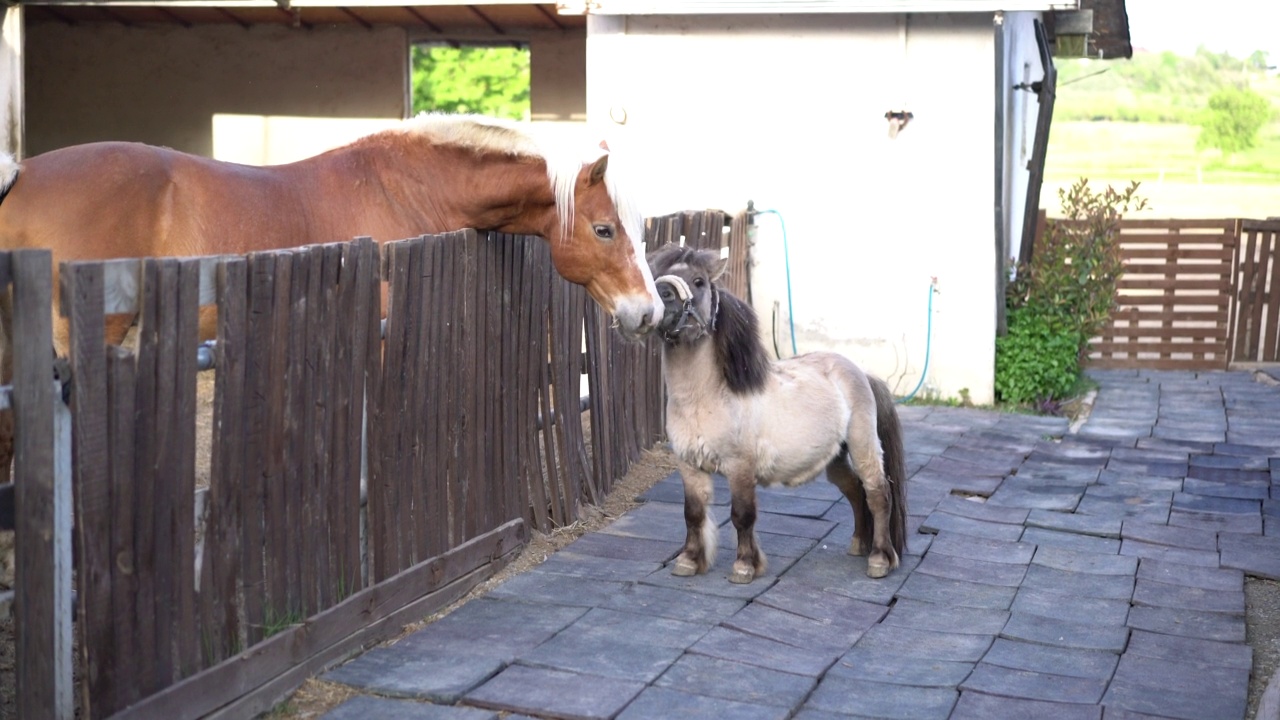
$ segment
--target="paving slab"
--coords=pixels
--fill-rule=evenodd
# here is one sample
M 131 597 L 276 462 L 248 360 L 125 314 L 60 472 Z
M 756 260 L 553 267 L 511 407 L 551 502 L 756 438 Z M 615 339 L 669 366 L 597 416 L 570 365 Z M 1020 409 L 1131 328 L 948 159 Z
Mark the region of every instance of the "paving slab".
M 1134 585 L 1134 578 L 1126 575 L 1105 575 L 1071 571 L 1033 564 L 1029 566 L 1023 587 L 1053 591 L 1066 595 L 1129 600 L 1132 596 Z
M 1261 500 L 1269 497 L 1270 482 L 1255 484 L 1242 484 L 1218 482 L 1188 478 L 1184 482 L 1183 489 L 1186 493 L 1232 499 Z
M 1136 573 L 1138 562 L 1137 558 L 1113 554 L 1080 551 L 1052 546 L 1040 546 L 1032 560 L 1032 564 L 1070 572 L 1103 575 L 1132 575 Z
M 1064 676 L 1031 671 L 1014 669 L 979 662 L 971 674 L 960 686 L 962 691 L 974 691 L 1010 697 L 1062 703 L 1093 704 L 1100 700 L 1106 688 L 1107 680 Z
M 1048 646 L 1042 644 L 1004 638 L 997 638 L 991 648 L 982 659 L 983 663 L 1010 668 L 1070 677 L 1085 678 L 1105 681 L 1110 679 L 1119 661 L 1119 655 L 1110 651 Z
M 1127 642 L 1129 627 L 1073 622 L 1056 618 L 1039 616 L 1028 613 L 1013 612 L 1001 634 L 1002 638 L 1046 645 L 1053 647 L 1103 651 L 1117 653 L 1122 652 Z
M 1029 543 L 1041 546 L 1051 546 L 1079 551 L 1106 554 L 1117 554 L 1121 545 L 1119 539 L 1100 537 L 1091 535 L 1032 527 L 1028 527 L 1024 531 L 1021 540 L 1025 543 Z
M 635 642 L 656 646 L 682 649 L 686 648 L 716 624 L 708 621 L 695 622 L 602 608 L 593 608 L 564 631 L 596 638 Z
M 628 585 L 620 592 L 607 598 L 599 607 L 670 618 L 692 622 L 718 622 L 734 614 L 746 604 L 745 600 L 643 584 Z
M 1168 524 L 1172 526 L 1202 529 L 1218 532 L 1231 532 L 1247 534 L 1261 534 L 1263 529 L 1261 515 L 1252 515 L 1230 514 L 1196 511 L 1180 510 L 1175 508 L 1170 511 L 1168 518 Z
M 1010 610 L 1015 613 L 1025 613 L 1087 624 L 1124 625 L 1130 608 L 1129 601 L 1122 599 L 1091 598 L 1068 595 L 1056 592 L 1026 587 L 1022 587 L 1018 591 Z
M 800 648 L 764 637 L 746 633 L 723 626 L 715 627 L 690 647 L 689 652 L 722 659 L 742 662 L 760 667 L 812 677 L 820 677 L 842 653 L 826 649 Z
M 1216 549 L 1212 550 L 1199 550 L 1149 543 L 1133 539 L 1125 539 L 1122 543 L 1120 551 L 1121 555 L 1139 558 L 1148 558 L 1187 565 L 1193 565 L 1211 568 L 1219 567 L 1219 554 Z
M 1245 614 L 1245 596 L 1243 591 L 1211 590 L 1174 584 L 1170 584 L 1139 578 L 1136 583 L 1135 590 L 1132 602 L 1136 606 L 1147 606 L 1241 615 Z
M 1215 445 L 1213 454 L 1193 454 L 1189 456 L 1189 465 L 1195 467 L 1265 471 L 1269 471 L 1269 456 L 1276 453 L 1276 449 L 1229 443 L 1223 443 Z
M 395 647 L 413 648 L 438 651 L 467 656 L 496 658 L 509 661 L 520 653 L 532 648 L 559 632 L 587 613 L 586 608 L 557 605 L 543 605 L 484 596 L 469 602 L 443 618 L 399 640 Z
M 1172 635 L 1225 642 L 1245 642 L 1245 622 L 1242 616 L 1210 612 L 1193 611 L 1160 607 L 1134 606 L 1131 610 L 1127 623 L 1131 628 Z
M 475 708 L 450 706 L 362 695 L 356 695 L 321 716 L 326 720 L 368 720 L 373 717 L 382 720 L 498 720 L 498 713 Z
M 516 575 L 489 591 L 488 597 L 499 599 L 505 598 L 527 602 L 565 605 L 587 608 L 597 606 L 600 602 L 622 590 L 628 583 L 562 575 L 537 567 Z
M 1132 463 L 1146 463 L 1150 462 L 1165 463 L 1178 463 L 1184 466 L 1188 464 L 1191 453 L 1185 449 L 1167 448 L 1126 448 L 1122 447 L 1113 449 L 1109 456 L 1110 460 Z
M 634 582 L 662 567 L 660 562 L 652 562 L 614 559 L 576 553 L 570 547 L 551 554 L 540 566 L 547 571 L 565 575 L 621 582 Z
M 648 687 L 617 716 L 619 720 L 667 720 L 675 718 L 730 717 L 746 720 L 787 720 L 791 712 L 790 708 L 730 700 L 691 693 L 667 687 Z
M 874 682 L 835 676 L 824 677 L 803 708 L 821 710 L 855 716 L 909 720 L 941 720 L 947 718 L 954 706 L 959 693 L 951 688 L 925 688 Z
M 999 633 L 1008 619 L 1010 613 L 1006 610 L 965 607 L 900 598 L 881 622 L 885 625 L 918 629 L 994 636 Z
M 686 654 L 680 657 L 653 685 L 693 694 L 754 704 L 774 706 L 790 709 L 800 705 L 816 685 L 815 677 L 794 674 L 723 659 L 694 654 Z
M 1116 681 L 1156 688 L 1184 688 L 1203 687 L 1210 693 L 1247 697 L 1250 671 L 1240 667 L 1219 666 L 1209 663 L 1199 662 L 1193 657 L 1174 660 L 1129 653 L 1125 653 L 1121 658 L 1115 674 Z
M 1102 701 L 1109 714 L 1113 708 L 1168 718 L 1177 718 L 1183 720 L 1220 720 L 1224 718 L 1243 717 L 1246 709 L 1246 696 L 1236 698 L 1202 690 L 1186 692 L 1167 687 L 1153 688 L 1113 679 Z
M 770 557 L 766 551 L 767 564 L 766 572 L 749 583 L 734 583 L 729 580 L 736 557 L 734 552 L 721 550 L 713 563 L 705 573 L 692 576 L 677 576 L 672 574 L 672 566 L 668 565 L 652 573 L 641 580 L 640 584 L 664 587 L 700 594 L 720 596 L 748 601 L 766 591 L 777 581 L 779 573 L 784 572 L 796 559 L 788 557 Z
M 521 665 L 512 665 L 483 685 L 467 694 L 464 699 L 467 704 L 504 711 L 540 715 L 547 715 L 574 720 L 601 720 L 614 717 L 646 688 L 644 683 Z
M 1270 481 L 1270 474 L 1265 468 L 1247 469 L 1231 467 L 1216 466 L 1204 463 L 1199 463 L 1189 467 L 1187 474 L 1188 479 L 1195 479 L 1224 484 L 1244 486 L 1251 485 L 1267 485 Z
M 1257 515 L 1260 511 L 1260 500 L 1218 497 L 1199 495 L 1184 492 L 1173 494 L 1172 509 L 1228 514 L 1249 515 Z
M 1014 508 L 991 505 L 980 498 L 958 496 L 950 493 L 938 504 L 937 509 L 956 515 L 989 522 L 1019 525 L 1024 523 L 1029 511 L 1023 508 Z
M 1004 479 L 1002 476 L 972 476 L 941 473 L 926 467 L 911 477 L 910 482 L 938 486 L 946 489 L 948 493 L 953 491 L 976 496 L 989 497 L 1001 484 Z
M 924 556 L 914 572 L 942 578 L 1016 588 L 1025 576 L 1026 566 L 975 559 L 957 555 L 937 554 L 931 553 Z
M 1244 574 L 1241 570 L 1228 568 L 1212 568 L 1184 565 L 1156 559 L 1145 558 L 1140 561 L 1137 578 L 1153 580 L 1159 582 L 1214 591 L 1237 592 L 1243 591 L 1244 581 Z
M 1123 520 L 1119 518 L 1100 517 L 1073 513 L 1043 510 L 1031 510 L 1025 523 L 1027 528 L 1038 528 L 1106 538 L 1120 538 Z
M 1101 706 L 1049 702 L 1022 698 L 1011 698 L 988 694 L 967 689 L 961 695 L 950 717 L 951 720 L 989 720 L 993 718 L 1051 718 L 1055 720 L 1099 720 L 1103 717 Z
M 1184 528 L 1162 524 L 1148 523 L 1131 519 L 1123 521 L 1121 536 L 1127 540 L 1137 540 L 1145 543 L 1205 551 L 1217 552 L 1217 537 L 1214 531 L 1192 528 Z
M 925 659 L 906 657 L 880 649 L 854 647 L 837 661 L 827 672 L 827 677 L 839 677 L 883 683 L 921 687 L 954 688 L 968 676 L 976 663 L 971 662 Z
M 916 572 L 909 576 L 898 591 L 897 597 L 935 603 L 982 609 L 1007 610 L 1011 603 L 1016 592 L 1016 587 L 1002 586 L 952 579 Z
M 921 527 L 921 531 L 934 533 L 948 531 L 980 538 L 1010 541 L 1016 541 L 1021 537 L 1022 526 L 980 520 L 961 516 L 941 510 L 934 510 Z
M 798 560 L 787 572 L 786 577 L 790 580 L 851 598 L 888 606 L 919 560 L 917 556 L 908 555 L 901 558 L 901 565 L 884 578 L 874 579 L 865 575 L 866 562 L 864 558 L 848 556 L 843 544 L 823 543 Z
M 566 547 L 574 553 L 609 559 L 615 559 L 631 561 L 664 563 L 675 556 L 679 551 L 684 539 L 677 529 L 670 540 L 658 540 L 611 535 L 604 533 L 588 533 Z
M 754 604 L 771 607 L 814 620 L 847 622 L 866 628 L 880 621 L 889 610 L 885 605 L 863 601 L 829 592 L 785 577 L 756 598 Z
M 459 655 L 443 650 L 400 644 L 371 650 L 321 676 L 323 680 L 342 684 L 386 696 L 427 700 L 449 704 L 455 703 L 464 695 L 496 675 L 507 666 L 507 660 L 496 657 L 482 657 Z
M 1140 495 L 1144 493 L 1168 493 L 1181 492 L 1185 483 L 1185 479 L 1178 477 L 1162 477 L 1119 473 L 1108 470 L 1104 470 L 1099 474 L 1098 481 L 1099 486 L 1136 495 Z
M 931 554 L 969 557 L 995 563 L 1005 563 L 1019 565 L 1028 565 L 1036 549 L 1032 544 L 1016 541 L 980 538 L 951 531 L 940 531 L 935 536 L 929 550 Z
M 1252 666 L 1253 658 L 1253 651 L 1248 645 L 1234 642 L 1226 642 L 1179 636 L 1134 629 L 1131 633 L 1129 644 L 1125 651 L 1126 655 L 1133 655 L 1175 661 L 1184 661 L 1190 658 L 1219 667 L 1227 667 L 1249 671 Z
M 977 662 L 991 645 L 995 637 L 969 634 L 877 625 L 868 630 L 854 647 L 864 650 L 895 654 L 899 656 L 919 659 L 964 662 Z
M 992 504 L 1018 508 L 1065 511 L 1069 512 L 1076 509 L 1081 499 L 1084 489 L 1084 485 L 1068 485 L 1035 479 L 1031 479 L 1015 476 L 1009 478 L 992 493 L 988 502 Z
M 683 506 L 684 498 L 683 484 L 680 473 L 677 471 L 656 483 L 649 489 L 639 495 L 637 499 L 646 502 L 659 502 Z M 713 474 L 713 490 L 712 505 L 728 505 L 731 495 L 726 478 L 718 474 Z
M 757 603 L 751 603 L 722 623 L 724 627 L 763 637 L 800 648 L 838 655 L 847 651 L 874 622 L 867 622 L 867 617 L 849 617 L 833 616 L 822 619 L 811 619 L 783 610 Z
M 1238 533 L 1223 532 L 1218 535 L 1221 554 L 1221 563 L 1222 567 L 1239 569 L 1251 575 L 1255 575 L 1273 580 L 1280 580 L 1280 538 Z
M 642 636 L 631 640 L 589 632 L 579 632 L 572 626 L 556 636 L 520 656 L 519 662 L 526 665 L 552 668 L 577 673 L 626 680 L 632 680 L 647 684 L 656 679 L 684 652 L 684 648 L 647 644 Z M 700 638 L 696 635 L 688 639 L 690 644 Z
M 1043 461 L 1029 461 L 1017 470 L 1015 476 L 1021 480 L 1041 482 L 1050 485 L 1067 486 L 1073 488 L 1082 487 L 1097 482 L 1102 466 L 1101 462 L 1091 461 L 1087 464 L 1081 463 L 1068 463 L 1041 460 Z

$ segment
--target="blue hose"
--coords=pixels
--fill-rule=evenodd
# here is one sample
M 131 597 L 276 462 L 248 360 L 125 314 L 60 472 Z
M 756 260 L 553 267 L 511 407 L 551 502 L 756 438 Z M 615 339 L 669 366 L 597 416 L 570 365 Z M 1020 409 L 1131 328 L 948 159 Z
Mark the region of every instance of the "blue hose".
M 900 403 L 910 401 L 917 393 L 921 388 L 926 378 L 929 363 L 931 346 L 932 306 L 932 302 L 935 291 L 936 280 L 930 284 L 929 289 L 926 346 L 924 365 L 920 379 L 916 386 L 909 394 L 904 397 L 896 399 Z
M 772 214 L 777 216 L 781 227 L 784 252 L 784 263 L 786 275 L 787 289 L 788 315 L 790 334 L 793 356 L 799 354 L 797 349 L 794 326 L 794 320 L 791 277 L 789 262 L 789 253 L 785 223 L 782 214 L 776 210 L 770 209 L 757 211 L 757 214 Z

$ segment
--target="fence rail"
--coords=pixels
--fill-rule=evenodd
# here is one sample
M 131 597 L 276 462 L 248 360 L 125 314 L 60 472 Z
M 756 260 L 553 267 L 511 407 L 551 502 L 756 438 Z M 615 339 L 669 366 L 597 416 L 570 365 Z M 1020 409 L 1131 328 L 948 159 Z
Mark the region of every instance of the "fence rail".
M 624 342 L 585 292 L 555 275 L 544 240 L 464 231 L 377 245 L 368 239 L 237 257 L 67 263 L 60 269 L 62 310 L 70 325 L 69 410 L 49 376 L 51 282 L 49 253 L 0 253 L 0 285 L 14 300 L 18 355 L 12 396 L 17 425 L 18 709 L 21 717 L 239 717 L 264 710 L 308 676 L 460 597 L 510 561 L 532 527 L 544 531 L 575 521 L 583 504 L 600 502 L 636 458 L 663 435 L 660 353 L 655 343 Z M 746 220 L 700 211 L 649 221 L 649 249 L 668 241 L 727 248 L 745 286 Z M 218 304 L 212 400 L 197 392 L 197 346 L 202 305 Z M 129 349 L 105 345 L 105 316 L 122 311 L 139 312 L 137 346 Z M 204 515 L 197 512 L 197 463 L 209 463 Z M 197 417 L 212 417 L 211 448 L 198 444 Z M 78 684 L 72 685 L 71 617 L 76 617 Z M 580 416 L 584 374 L 590 420 Z M 74 541 L 76 605 L 70 608 Z

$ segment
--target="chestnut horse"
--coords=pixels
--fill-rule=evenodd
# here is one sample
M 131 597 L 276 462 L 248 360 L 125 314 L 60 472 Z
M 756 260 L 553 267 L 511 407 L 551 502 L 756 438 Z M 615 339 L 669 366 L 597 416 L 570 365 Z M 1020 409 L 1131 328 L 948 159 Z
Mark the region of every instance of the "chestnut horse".
M 257 167 L 228 163 L 136 143 L 101 142 L 58 149 L 19 163 L 0 154 L 0 249 L 51 248 L 55 271 L 62 261 L 139 257 L 238 254 L 369 236 L 380 242 L 466 228 L 541 236 L 549 241 L 554 267 L 563 278 L 580 285 L 613 316 L 622 333 L 633 338 L 651 330 L 663 309 L 642 251 L 643 217 L 620 193 L 602 143 L 571 150 L 542 141 L 519 125 L 473 116 L 425 115 L 314 157 L 285 165 Z M 7 294 L 0 293 L 0 383 L 11 378 L 11 305 Z M 7 476 L 11 456 L 12 418 L 0 416 L 0 480 Z M 55 344 L 60 355 L 66 351 L 66 323 L 54 312 Z M 118 344 L 132 318 L 116 319 L 108 329 L 107 341 Z M 201 316 L 201 337 L 213 337 L 214 317 L 207 309 Z
M 813 352 L 776 362 L 770 359 L 758 335 L 758 322 L 751 307 L 715 284 L 727 265 L 718 253 L 667 244 L 648 258 L 666 308 L 657 330 L 663 341 L 663 372 L 667 395 L 667 432 L 684 481 L 686 540 L 672 571 L 681 577 L 704 572 L 713 564 L 717 545 L 716 524 L 711 516 L 712 471 L 726 475 L 731 491 L 731 520 L 737 532 L 737 556 L 728 579 L 746 584 L 765 571 L 766 561 L 755 536 L 756 484 L 805 484 L 825 470 L 827 479 L 840 489 L 851 505 L 855 527 L 848 554 L 867 556 L 866 575 L 879 579 L 899 565 L 906 538 L 905 458 L 901 428 L 890 389 L 882 380 L 868 375 L 844 356 L 828 352 Z

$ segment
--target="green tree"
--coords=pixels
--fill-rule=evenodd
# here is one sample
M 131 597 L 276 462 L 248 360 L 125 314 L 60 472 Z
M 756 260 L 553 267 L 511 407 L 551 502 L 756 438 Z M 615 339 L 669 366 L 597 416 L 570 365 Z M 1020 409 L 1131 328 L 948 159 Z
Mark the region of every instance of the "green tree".
M 530 108 L 530 56 L 527 48 L 469 46 L 458 48 L 435 45 L 414 45 L 412 55 L 413 108 L 415 112 L 432 111 L 481 114 L 518 120 L 527 119 Z
M 1229 87 L 1216 92 L 1208 99 L 1208 106 L 1200 119 L 1201 131 L 1196 142 L 1197 150 L 1212 148 L 1218 149 L 1226 156 L 1255 147 L 1259 130 L 1270 119 L 1272 112 L 1270 104 L 1266 98 L 1249 89 Z

